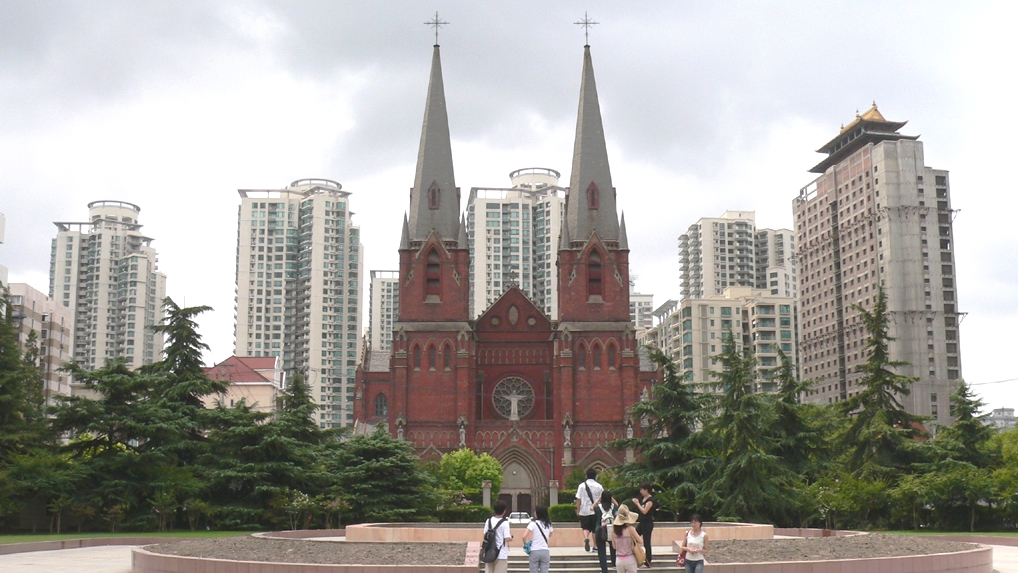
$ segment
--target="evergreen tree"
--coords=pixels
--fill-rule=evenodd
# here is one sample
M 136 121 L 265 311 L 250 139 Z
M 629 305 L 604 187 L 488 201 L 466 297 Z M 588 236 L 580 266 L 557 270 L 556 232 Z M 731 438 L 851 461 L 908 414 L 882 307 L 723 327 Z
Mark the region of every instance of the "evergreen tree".
M 941 429 L 933 442 L 941 456 L 970 464 L 977 468 L 987 468 L 995 463 L 994 454 L 990 447 L 990 442 L 995 433 L 994 428 L 985 424 L 986 415 L 979 415 L 979 410 L 985 405 L 983 401 L 974 395 L 969 385 L 963 381 L 949 398 L 955 420 L 951 425 Z
M 752 392 L 755 375 L 756 360 L 748 350 L 740 353 L 730 330 L 724 338 L 723 351 L 717 358 L 723 366 L 723 371 L 712 373 L 716 380 L 714 387 L 721 392 L 717 405 L 717 416 L 707 422 L 705 430 L 716 436 L 719 446 L 717 467 L 707 480 L 700 501 L 708 507 L 715 508 L 718 515 L 737 518 L 747 521 L 773 522 L 799 503 L 796 493 L 797 478 L 774 453 L 777 446 L 772 433 L 773 414 L 763 395 Z
M 46 420 L 43 409 L 44 403 L 42 373 L 37 363 L 38 347 L 34 331 L 30 333 L 27 345 L 30 349 L 24 354 L 18 344 L 18 334 L 13 322 L 12 309 L 6 287 L 0 286 L 0 310 L 2 314 L 0 318 L 0 470 L 16 455 L 22 455 L 47 444 Z
M 878 292 L 873 310 L 869 311 L 858 305 L 852 306 L 859 312 L 868 335 L 866 345 L 867 361 L 856 368 L 865 375 L 859 383 L 863 390 L 839 404 L 842 411 L 852 417 L 851 422 L 840 440 L 847 453 L 848 470 L 862 474 L 893 478 L 904 468 L 918 459 L 915 438 L 922 434 L 916 426 L 920 419 L 906 412 L 899 401 L 899 396 L 910 395 L 912 384 L 918 379 L 894 373 L 893 368 L 908 365 L 904 362 L 891 360 L 889 353 L 889 342 L 893 340 L 888 331 L 887 304 L 886 293 L 881 285 Z
M 618 478 L 629 483 L 653 482 L 691 503 L 709 469 L 710 459 L 702 456 L 704 436 L 696 433 L 696 427 L 711 399 L 709 395 L 695 392 L 693 385 L 683 381 L 674 362 L 656 347 L 647 347 L 650 359 L 657 365 L 661 374 L 661 381 L 654 385 L 650 400 L 637 402 L 630 408 L 628 416 L 632 423 L 639 428 L 639 433 L 632 438 L 617 440 L 610 445 L 617 449 L 633 448 L 637 454 L 637 461 L 622 466 L 618 473 Z
M 803 382 L 798 380 L 793 366 L 789 358 L 779 349 L 778 353 L 780 365 L 776 376 L 778 389 L 773 401 L 774 417 L 773 428 L 776 442 L 774 451 L 793 473 L 814 480 L 820 466 L 824 463 L 824 434 L 811 419 L 809 412 L 812 408 L 801 403 L 801 397 L 812 384 L 808 381 Z
M 412 447 L 408 442 L 391 438 L 381 426 L 373 434 L 356 436 L 344 443 L 328 461 L 328 470 L 336 479 L 339 491 L 344 493 L 350 504 L 347 516 L 351 522 L 385 522 L 418 521 L 432 515 L 435 510 L 434 482 L 422 469 Z

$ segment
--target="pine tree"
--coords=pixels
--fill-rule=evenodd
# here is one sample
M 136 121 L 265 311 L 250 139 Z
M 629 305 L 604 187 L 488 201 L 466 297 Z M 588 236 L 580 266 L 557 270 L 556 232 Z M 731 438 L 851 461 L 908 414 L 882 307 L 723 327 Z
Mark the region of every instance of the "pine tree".
M 986 404 L 975 395 L 969 385 L 963 381 L 949 398 L 955 420 L 951 425 L 943 428 L 939 431 L 934 444 L 943 457 L 948 457 L 958 461 L 968 463 L 977 468 L 988 468 L 996 462 L 989 446 L 991 440 L 995 433 L 994 428 L 985 424 L 986 415 L 980 415 L 979 410 Z
M 16 455 L 26 453 L 46 444 L 47 438 L 43 408 L 44 402 L 42 373 L 37 364 L 38 351 L 33 330 L 28 339 L 29 352 L 23 353 L 18 344 L 18 334 L 13 322 L 11 305 L 6 287 L 0 286 L 0 310 L 2 314 L 0 318 L 0 469 Z
M 840 440 L 847 452 L 848 470 L 880 477 L 892 477 L 909 464 L 916 460 L 914 439 L 922 433 L 916 426 L 920 419 L 906 412 L 897 397 L 910 395 L 912 384 L 918 379 L 894 373 L 893 368 L 907 366 L 906 362 L 890 360 L 889 342 L 894 340 L 889 334 L 886 293 L 881 285 L 878 292 L 873 310 L 869 311 L 857 305 L 852 306 L 859 312 L 868 335 L 866 345 L 867 361 L 856 368 L 865 375 L 859 383 L 863 390 L 840 403 L 841 410 L 853 418 Z
M 631 483 L 653 482 L 692 503 L 704 476 L 709 472 L 709 459 L 701 456 L 703 436 L 695 432 L 706 404 L 712 399 L 709 395 L 695 392 L 693 385 L 683 381 L 675 363 L 656 347 L 647 347 L 650 359 L 657 365 L 661 374 L 661 381 L 655 384 L 648 400 L 635 403 L 629 410 L 628 417 L 638 427 L 638 434 L 632 438 L 617 440 L 610 445 L 618 449 L 632 448 L 637 454 L 637 461 L 622 466 L 619 470 L 619 479 Z
M 717 358 L 723 366 L 722 372 L 714 373 L 715 380 L 714 387 L 721 392 L 717 404 L 717 416 L 707 422 L 704 430 L 716 436 L 719 446 L 717 467 L 707 481 L 699 500 L 707 506 L 715 508 L 718 515 L 738 518 L 742 520 L 772 522 L 798 504 L 796 492 L 796 477 L 775 453 L 777 445 L 772 433 L 773 414 L 763 395 L 752 392 L 756 361 L 749 350 L 740 353 L 730 330 L 726 334 L 723 351 Z

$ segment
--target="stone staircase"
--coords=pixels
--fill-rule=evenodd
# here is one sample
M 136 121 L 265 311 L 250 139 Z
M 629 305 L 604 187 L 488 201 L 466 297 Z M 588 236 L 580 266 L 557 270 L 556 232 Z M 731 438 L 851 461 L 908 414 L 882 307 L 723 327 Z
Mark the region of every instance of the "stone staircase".
M 564 554 L 559 548 L 552 548 L 549 572 L 572 573 L 600 573 L 600 568 L 596 551 L 577 554 L 574 550 Z M 676 554 L 672 552 L 664 552 L 658 553 L 655 547 L 654 564 L 652 569 L 641 568 L 639 571 L 678 573 L 686 570 L 676 566 Z M 521 552 L 514 551 L 510 553 L 508 565 L 508 573 L 529 573 L 529 557 Z M 610 573 L 614 573 L 615 568 L 611 566 L 609 557 L 608 569 Z M 484 571 L 483 563 L 479 567 L 480 572 Z

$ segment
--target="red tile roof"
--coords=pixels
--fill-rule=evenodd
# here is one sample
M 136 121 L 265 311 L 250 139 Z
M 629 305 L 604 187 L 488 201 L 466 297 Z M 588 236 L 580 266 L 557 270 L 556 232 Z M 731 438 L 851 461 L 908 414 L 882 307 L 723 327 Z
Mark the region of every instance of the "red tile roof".
M 251 368 L 257 370 L 270 370 L 275 368 L 277 357 L 254 357 L 246 356 L 242 357 L 234 356 L 234 358 L 242 362 Z
M 274 365 L 274 358 L 262 359 L 264 358 L 252 358 L 232 356 L 222 362 L 204 370 L 205 375 L 213 379 L 232 382 L 271 382 L 271 380 L 258 372 L 249 364 L 249 360 L 269 360 L 273 361 L 273 366 L 267 367 L 271 369 Z

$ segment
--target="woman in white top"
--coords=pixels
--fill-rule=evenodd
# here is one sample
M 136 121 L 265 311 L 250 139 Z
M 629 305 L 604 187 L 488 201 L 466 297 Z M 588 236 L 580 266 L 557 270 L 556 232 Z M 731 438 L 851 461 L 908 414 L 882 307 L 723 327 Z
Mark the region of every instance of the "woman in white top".
M 694 513 L 690 519 L 691 529 L 687 531 L 681 548 L 686 554 L 685 567 L 687 573 L 703 573 L 704 561 L 704 556 L 709 550 L 709 543 L 707 534 L 702 528 L 702 520 L 700 515 Z
M 523 537 L 524 543 L 530 541 L 529 569 L 530 573 L 548 573 L 550 565 L 549 539 L 554 529 L 550 523 L 547 506 L 537 506 L 535 510 L 536 519 L 531 520 Z

